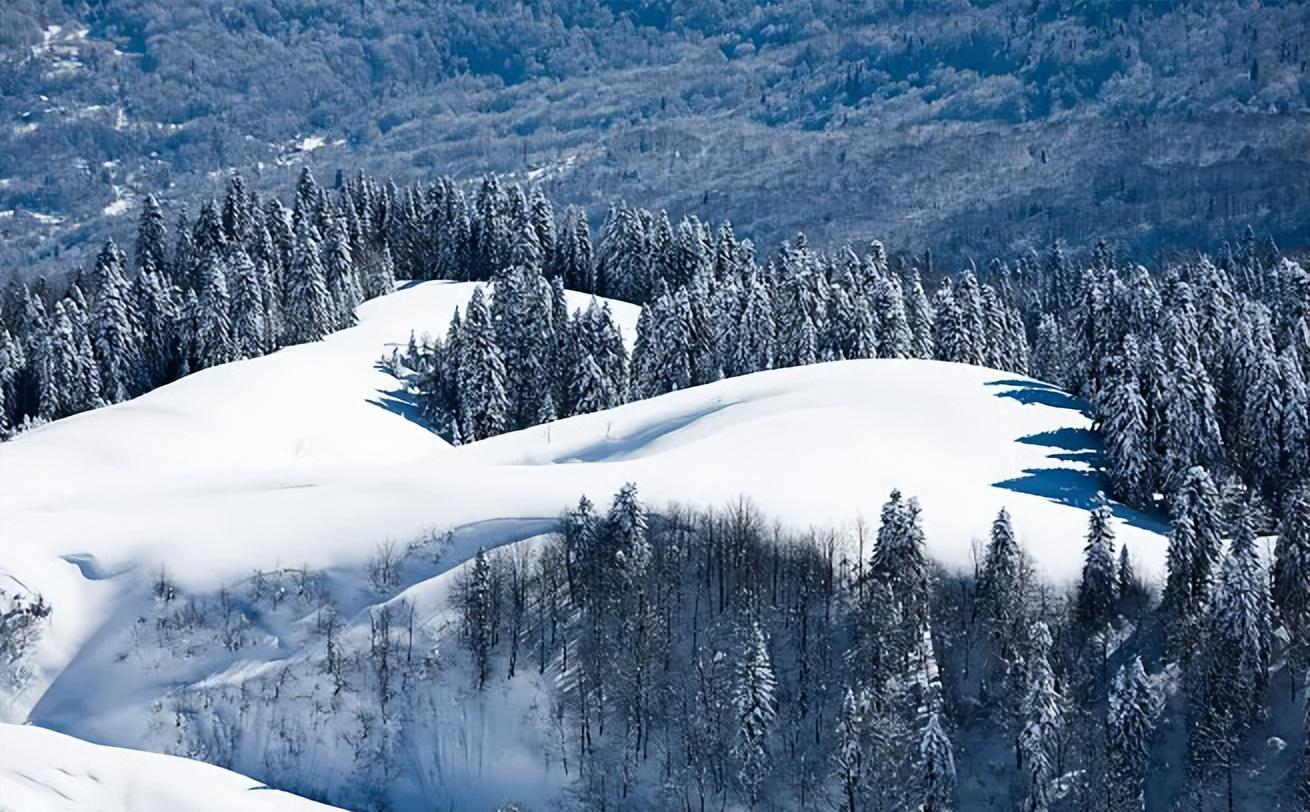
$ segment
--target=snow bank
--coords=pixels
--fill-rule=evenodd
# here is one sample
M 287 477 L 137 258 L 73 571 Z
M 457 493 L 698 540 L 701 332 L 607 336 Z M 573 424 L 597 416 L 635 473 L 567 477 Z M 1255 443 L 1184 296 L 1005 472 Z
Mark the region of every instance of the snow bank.
M 180 810 L 227 812 L 266 810 L 327 810 L 331 808 L 270 788 L 241 775 L 196 761 L 112 747 L 98 746 L 48 730 L 28 726 L 0 725 L 0 810 L 130 810 L 137 812 Z

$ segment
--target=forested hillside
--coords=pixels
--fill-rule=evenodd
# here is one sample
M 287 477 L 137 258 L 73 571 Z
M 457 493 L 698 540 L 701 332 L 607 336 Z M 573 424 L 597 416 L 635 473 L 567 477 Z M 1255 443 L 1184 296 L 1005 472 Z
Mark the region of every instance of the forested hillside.
M 1041 0 L 730 3 L 707 0 L 651 2 L 444 3 L 436 14 L 427 3 L 261 0 L 226 3 L 114 0 L 92 3 L 16 0 L 0 9 L 0 261 L 5 273 L 89 266 L 105 235 L 125 240 L 147 192 L 166 204 L 216 193 L 215 174 L 237 168 L 258 191 L 285 188 L 303 163 L 325 178 L 342 165 L 407 182 L 440 174 L 466 179 L 494 170 L 544 187 L 558 203 L 581 205 L 595 228 L 616 198 L 705 219 L 731 218 L 741 235 L 771 245 L 803 229 L 819 247 L 877 237 L 916 253 L 930 247 L 953 264 L 1047 245 L 1057 237 L 1079 245 L 1104 238 L 1112 247 L 1149 257 L 1158 246 L 1213 246 L 1248 223 L 1290 248 L 1305 243 L 1310 144 L 1307 11 L 1301 2 L 1089 3 Z

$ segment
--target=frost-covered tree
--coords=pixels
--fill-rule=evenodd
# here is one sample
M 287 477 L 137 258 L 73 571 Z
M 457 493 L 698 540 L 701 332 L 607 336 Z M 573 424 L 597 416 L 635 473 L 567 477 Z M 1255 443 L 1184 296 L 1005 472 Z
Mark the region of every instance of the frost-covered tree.
M 1276 543 L 1272 585 L 1272 599 L 1291 639 L 1303 647 L 1310 638 L 1310 483 L 1304 483 L 1293 492 L 1285 508 Z
M 1121 667 L 1115 677 L 1109 693 L 1107 744 L 1109 806 L 1112 812 L 1141 812 L 1144 808 L 1144 781 L 1149 768 L 1152 738 L 1154 734 L 1158 700 L 1139 656 L 1135 658 Z
M 95 293 L 91 311 L 90 332 L 102 375 L 101 392 L 108 402 L 118 402 L 130 397 L 133 391 L 136 366 L 138 362 L 138 337 L 132 323 L 130 309 L 130 293 L 121 253 L 111 240 L 103 248 L 97 257 L 94 271 Z
M 482 439 L 504 432 L 511 424 L 511 405 L 507 389 L 506 373 L 501 348 L 497 345 L 494 326 L 481 289 L 477 288 L 470 300 L 460 334 L 459 383 L 459 419 L 461 427 L 468 440 Z
M 265 313 L 264 292 L 256 265 L 240 246 L 235 246 L 229 256 L 229 266 L 231 277 L 232 344 L 235 358 L 252 358 L 263 354 L 268 340 Z
M 293 250 L 284 280 L 286 289 L 284 313 L 284 343 L 295 344 L 316 341 L 327 335 L 333 325 L 333 304 L 327 287 L 325 271 L 322 264 L 318 232 L 309 219 L 304 217 L 298 226 Z
M 758 622 L 753 622 L 746 632 L 745 646 L 738 663 L 733 699 L 737 728 L 733 751 L 737 766 L 737 777 L 749 809 L 759 802 L 760 789 L 770 770 L 769 732 L 776 715 L 776 680 L 764 633 Z
M 1076 598 L 1077 618 L 1082 629 L 1089 633 L 1101 628 L 1113 620 L 1115 607 L 1117 603 L 1117 582 L 1115 568 L 1114 531 L 1110 523 L 1112 513 L 1104 494 L 1098 494 L 1096 504 L 1089 515 L 1089 527 L 1084 552 L 1084 562 Z
M 918 750 L 919 784 L 922 795 L 921 808 L 924 812 L 946 812 L 954 808 L 956 781 L 956 773 L 953 747 L 941 724 L 939 713 L 933 710 L 928 716 L 920 737 Z
M 1057 775 L 1058 752 L 1063 725 L 1063 699 L 1058 690 L 1049 661 L 1052 639 L 1046 624 L 1038 620 L 1033 629 L 1028 667 L 1029 681 L 1020 711 L 1020 730 L 1016 743 L 1016 755 L 1021 777 L 1021 809 L 1025 812 L 1047 812 L 1052 800 L 1053 782 Z

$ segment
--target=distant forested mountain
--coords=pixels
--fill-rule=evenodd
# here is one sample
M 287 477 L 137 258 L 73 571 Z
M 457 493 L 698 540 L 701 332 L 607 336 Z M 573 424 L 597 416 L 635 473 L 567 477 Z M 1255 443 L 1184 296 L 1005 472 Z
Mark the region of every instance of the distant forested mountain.
M 1063 241 L 1087 246 L 1100 239 L 1139 256 L 1175 244 L 1210 245 L 1250 224 L 1288 248 L 1305 243 L 1310 205 L 1310 11 L 1302 2 L 1105 3 L 1038 0 L 786 0 L 759 4 L 725 0 L 533 0 L 529 2 L 298 0 L 7 0 L 0 9 L 0 272 L 54 272 L 89 263 L 104 236 L 129 237 L 144 194 L 164 188 L 162 207 L 222 192 L 224 174 L 240 169 L 256 190 L 285 188 L 304 163 L 326 178 L 341 165 L 402 181 L 498 172 L 546 190 L 556 202 L 581 206 L 598 227 L 609 201 L 625 198 L 673 215 L 732 220 L 742 236 L 771 245 L 803 228 L 817 245 L 876 238 L 933 250 L 951 264 Z

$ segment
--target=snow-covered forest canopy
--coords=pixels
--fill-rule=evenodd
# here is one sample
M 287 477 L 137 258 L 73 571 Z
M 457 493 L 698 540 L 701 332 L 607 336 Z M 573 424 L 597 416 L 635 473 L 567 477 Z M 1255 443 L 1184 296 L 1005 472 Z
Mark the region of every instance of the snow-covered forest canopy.
M 647 506 L 628 485 L 603 509 L 584 499 L 543 536 L 470 554 L 434 592 L 415 592 L 415 573 L 432 570 L 455 541 L 439 535 L 380 546 L 365 568 L 370 603 L 343 601 L 330 572 L 308 567 L 263 571 L 214 591 L 188 589 L 160 566 L 134 625 L 109 631 L 123 663 L 196 664 L 293 644 L 294 658 L 182 684 L 155 700 L 136 742 L 231 768 L 307 796 L 357 808 L 401 807 L 428 796 L 481 804 L 515 800 L 443 781 L 455 750 L 482 752 L 516 730 L 541 751 L 529 790 L 581 808 L 1094 809 L 1301 809 L 1307 798 L 1306 678 L 1310 662 L 1310 409 L 1310 273 L 1248 230 L 1233 246 L 1147 266 L 1096 245 L 1085 251 L 1060 246 L 957 271 L 874 244 L 820 251 L 802 236 L 763 251 L 720 226 L 616 203 L 595 240 L 580 209 L 557 212 L 544 193 L 490 176 L 468 188 L 449 180 L 402 187 L 360 175 L 325 187 L 304 171 L 288 206 L 231 179 L 223 199 L 168 216 L 147 197 L 131 253 L 107 242 L 92 269 L 59 287 L 13 282 L 5 296 L 0 344 L 0 427 L 21 445 L 45 423 L 133 398 L 198 371 L 319 340 L 354 324 L 360 303 L 393 292 L 399 280 L 445 279 L 480 282 L 443 335 L 415 335 L 376 362 L 411 393 L 422 424 L 455 446 L 753 373 L 852 359 L 934 359 L 986 367 L 1053 383 L 1034 397 L 1085 403 L 1104 439 L 1103 465 L 1109 497 L 1169 521 L 1165 577 L 1139 578 L 1128 546 L 1117 544 L 1107 497 L 1090 507 L 1081 575 L 1069 586 L 1042 580 L 1003 510 L 968 568 L 932 560 L 918 501 L 895 491 L 868 529 L 792 528 L 769 520 L 770 506 Z M 7 688 L 19 692 L 38 678 L 41 636 L 60 607 L 37 592 L 6 587 L 1 643 Z M 436 738 L 430 721 L 450 702 L 479 703 L 487 739 Z M 602 298 L 570 309 L 566 288 L 642 305 L 631 346 Z M 486 710 L 488 692 L 506 699 L 503 710 Z

